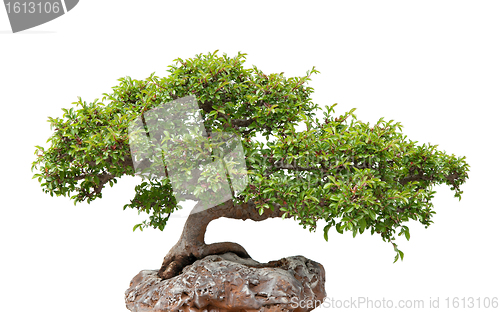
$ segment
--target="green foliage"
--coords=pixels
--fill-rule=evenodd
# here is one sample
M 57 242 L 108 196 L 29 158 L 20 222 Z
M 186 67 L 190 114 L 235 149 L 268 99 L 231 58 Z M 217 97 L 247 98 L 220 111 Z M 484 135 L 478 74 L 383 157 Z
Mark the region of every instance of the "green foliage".
M 382 239 L 392 243 L 396 252 L 396 260 L 405 257 L 394 242 L 395 234 L 410 238 L 409 228 L 403 224 L 413 218 L 427 227 L 432 224 L 434 185 L 443 184 L 449 185 L 459 199 L 462 193 L 460 186 L 466 181 L 469 167 L 464 158 L 437 150 L 437 146 L 408 140 L 401 132 L 402 125 L 381 118 L 374 126 L 357 120 L 353 110 L 335 118 L 334 105 L 326 107 L 321 121 L 317 119 L 318 106 L 311 101 L 312 88 L 306 86 L 312 74 L 319 72 L 313 68 L 302 77 L 284 78 L 283 73 L 266 75 L 255 67 L 244 69 L 245 55 L 240 53 L 234 57 L 218 56 L 216 52 L 189 59 L 176 59 L 167 71 L 170 75 L 161 78 L 153 74 L 144 80 L 137 80 L 127 77 L 119 79 L 120 84 L 100 100 L 88 103 L 80 99 L 74 103 L 77 108 L 64 109 L 62 118 L 48 118 L 54 133 L 48 140 L 50 148 L 36 147 L 37 158 L 31 168 L 39 171 L 35 175 L 46 193 L 71 197 L 75 203 L 102 197 L 102 189 L 117 182 L 118 177 L 134 174 L 127 130 L 128 124 L 146 111 L 165 103 L 190 95 L 197 99 L 207 131 L 236 133 L 241 136 L 248 170 L 249 184 L 242 194 L 234 199 L 236 203 L 253 200 L 262 214 L 265 209 L 280 209 L 297 220 L 305 229 L 316 230 L 318 220 L 325 220 L 324 237 L 328 240 L 328 233 L 333 227 L 338 232 L 351 231 L 354 236 L 367 230 L 381 235 Z M 171 213 L 180 207 L 176 201 L 168 178 L 161 180 L 145 180 L 136 187 L 136 196 L 123 208 L 136 209 L 149 215 L 149 219 L 133 227 L 141 229 L 150 226 L 163 230 Z M 265 135 L 267 143 L 258 142 L 254 139 L 257 134 Z M 296 132 L 296 126 L 303 121 L 308 130 Z
M 129 204 L 124 205 L 123 209 L 130 208 L 136 208 L 139 214 L 143 212 L 149 215 L 149 220 L 146 220 L 139 224 L 136 224 L 133 229 L 135 231 L 138 227 L 142 232 L 142 229 L 151 226 L 154 228 L 159 228 L 162 232 L 166 224 L 171 213 L 178 209 L 183 208 L 179 205 L 177 205 L 175 198 L 172 194 L 172 188 L 168 179 L 161 179 L 160 181 L 152 179 L 147 182 L 143 182 L 135 187 L 135 196 Z
M 103 98 L 89 103 L 80 99 L 73 103 L 77 108 L 64 109 L 62 118 L 49 118 L 50 125 L 55 131 L 47 141 L 51 147 L 36 146 L 35 154 L 37 158 L 31 167 L 39 171 L 34 176 L 41 184 L 43 191 L 51 195 L 71 197 L 75 203 L 85 201 L 89 202 L 102 197 L 102 190 L 106 185 L 113 186 L 122 175 L 135 175 L 128 140 L 128 125 L 144 112 L 160 105 L 185 96 L 194 95 L 202 109 L 203 121 L 208 131 L 238 132 L 248 143 L 258 132 L 266 135 L 288 123 L 297 123 L 299 111 L 311 117 L 316 107 L 309 98 L 313 88 L 304 86 L 311 74 L 317 72 L 314 68 L 303 77 L 284 78 L 283 73 L 266 75 L 254 66 L 249 69 L 242 68 L 246 54 L 239 53 L 236 57 L 218 56 L 216 52 L 185 60 L 176 59 L 167 71 L 170 76 L 161 78 L 153 74 L 144 80 L 137 80 L 127 77 L 118 79 L 120 83 L 109 94 L 105 93 Z M 172 197 L 172 189 L 153 182 L 148 182 L 148 188 L 135 189 L 140 194 L 164 194 L 165 198 L 142 196 L 140 200 L 135 199 L 124 207 L 146 211 L 146 207 L 160 207 L 156 217 L 143 225 L 163 229 L 169 213 L 178 205 Z
M 324 121 L 303 117 L 307 127 L 306 131 L 296 132 L 293 127 L 286 127 L 279 131 L 275 141 L 264 143 L 255 143 L 252 157 L 247 158 L 252 180 L 251 185 L 245 192 L 245 200 L 254 199 L 260 208 L 279 205 L 281 210 L 297 219 L 304 228 L 315 230 L 318 219 L 325 220 L 324 235 L 327 241 L 329 230 L 333 227 L 340 233 L 351 231 L 354 237 L 369 229 L 372 235 L 378 232 L 384 241 L 392 242 L 398 257 L 402 259 L 404 255 L 393 242 L 397 231 L 409 240 L 409 228 L 403 224 L 413 218 L 427 227 L 432 223 L 433 207 L 431 200 L 434 196 L 433 185 L 444 184 L 449 185 L 459 199 L 462 193 L 459 187 L 467 178 L 468 165 L 463 157 L 457 157 L 438 150 L 435 145 L 422 144 L 409 140 L 401 132 L 402 125 L 382 118 L 373 126 L 357 120 L 353 110 L 338 117 L 332 117 L 334 105 L 326 107 Z

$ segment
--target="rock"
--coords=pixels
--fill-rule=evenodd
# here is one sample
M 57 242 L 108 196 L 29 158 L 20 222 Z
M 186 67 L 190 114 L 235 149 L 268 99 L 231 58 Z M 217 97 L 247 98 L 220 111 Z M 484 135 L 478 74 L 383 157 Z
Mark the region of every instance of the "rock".
M 211 255 L 196 261 L 191 265 L 185 267 L 180 275 L 162 281 L 157 275 L 158 270 L 143 270 L 132 279 L 129 289 L 125 292 L 126 306 L 130 311 L 137 312 L 183 311 L 187 312 L 266 311 L 293 311 L 302 312 L 309 311 L 319 306 L 326 296 L 325 287 L 325 273 L 322 265 L 302 256 L 289 257 L 263 264 L 251 259 L 243 259 L 232 253 L 227 253 L 220 255 Z

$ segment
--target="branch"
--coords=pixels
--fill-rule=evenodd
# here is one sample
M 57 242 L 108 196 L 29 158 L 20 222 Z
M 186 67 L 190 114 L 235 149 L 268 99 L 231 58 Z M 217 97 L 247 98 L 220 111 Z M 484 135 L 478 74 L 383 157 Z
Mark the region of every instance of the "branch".
M 260 221 L 265 220 L 269 218 L 282 217 L 285 212 L 280 210 L 282 206 L 279 204 L 273 204 L 274 208 L 274 212 L 272 209 L 265 209 L 262 215 L 260 215 L 258 210 L 256 206 L 252 200 L 249 200 L 248 203 L 244 203 L 240 205 L 232 205 L 232 209 L 223 215 L 223 217 L 244 220 L 249 219 L 255 221 Z M 290 216 L 289 214 L 284 218 L 289 218 Z
M 426 176 L 422 173 L 420 173 L 416 175 L 411 175 L 401 179 L 399 181 L 400 184 L 404 185 L 410 182 L 417 181 L 431 180 L 433 178 L 429 176 Z
M 246 127 L 252 124 L 256 119 L 257 118 L 252 118 L 248 119 L 235 119 L 231 120 L 231 124 L 234 126 L 242 127 Z
M 421 171 L 419 174 L 413 175 L 408 176 L 399 180 L 400 184 L 404 185 L 409 182 L 418 181 L 429 181 L 433 179 L 433 176 L 424 175 Z M 444 177 L 452 184 L 455 182 L 453 181 L 459 177 L 458 173 L 455 173 L 447 175 Z
M 207 224 L 212 220 L 217 219 L 221 217 L 244 220 L 249 219 L 255 221 L 262 221 L 271 218 L 278 217 L 282 217 L 285 212 L 280 210 L 282 206 L 278 204 L 274 204 L 274 212 L 270 209 L 265 209 L 263 214 L 259 216 L 259 212 L 256 206 L 252 200 L 250 200 L 246 203 L 235 205 L 232 199 L 217 206 L 210 208 L 199 213 L 194 213 L 204 220 L 199 222 L 206 222 Z M 290 218 L 289 213 L 285 218 Z
M 102 173 L 104 174 L 99 174 L 98 177 L 100 182 L 99 184 L 90 195 L 97 194 L 101 192 L 103 187 L 108 181 L 112 180 L 115 176 L 111 174 L 107 173 Z
M 82 196 L 82 201 L 85 197 L 89 198 L 94 195 L 101 193 L 103 186 L 108 182 L 114 178 L 115 178 L 115 176 L 109 173 L 101 173 L 103 174 L 98 174 L 97 176 L 99 180 L 99 184 L 96 188 L 95 186 L 94 189 L 91 193 L 84 192 L 80 192 L 79 198 L 81 194 Z M 81 175 L 78 180 L 83 179 L 84 177 L 89 175 L 85 175 L 81 179 Z
M 203 109 L 206 113 L 210 113 L 213 109 L 213 103 L 210 101 L 205 101 L 205 102 L 201 104 L 200 102 L 199 107 L 199 108 Z

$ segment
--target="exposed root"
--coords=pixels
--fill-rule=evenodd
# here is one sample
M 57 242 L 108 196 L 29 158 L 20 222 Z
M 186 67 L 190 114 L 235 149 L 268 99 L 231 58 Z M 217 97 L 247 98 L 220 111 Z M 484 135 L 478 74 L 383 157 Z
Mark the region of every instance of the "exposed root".
M 163 263 L 158 273 L 158 276 L 163 279 L 168 279 L 178 275 L 181 273 L 183 268 L 193 263 L 197 260 L 201 259 L 209 255 L 220 254 L 231 252 L 242 258 L 251 258 L 245 249 L 239 244 L 231 242 L 223 242 L 221 243 L 205 244 L 191 248 L 186 248 L 184 245 L 181 249 L 182 244 L 176 244 L 170 251 L 164 259 Z

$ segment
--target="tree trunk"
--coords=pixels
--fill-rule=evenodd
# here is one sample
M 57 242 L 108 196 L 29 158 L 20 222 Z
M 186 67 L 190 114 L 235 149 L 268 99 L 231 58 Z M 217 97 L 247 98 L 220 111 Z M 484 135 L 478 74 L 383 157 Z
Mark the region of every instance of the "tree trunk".
M 206 229 L 210 221 L 214 220 L 221 217 L 231 218 L 244 220 L 249 219 L 256 221 L 261 221 L 273 217 L 280 217 L 285 213 L 279 210 L 279 205 L 275 205 L 274 212 L 267 208 L 261 216 L 252 201 L 239 205 L 234 205 L 232 199 L 227 202 L 200 212 L 190 214 L 184 226 L 183 231 L 179 240 L 171 249 L 165 257 L 162 265 L 157 275 L 163 279 L 168 279 L 179 274 L 185 266 L 191 264 L 197 260 L 213 254 L 220 254 L 228 252 L 232 252 L 243 258 L 250 258 L 245 249 L 237 243 L 229 242 L 215 243 L 207 245 L 204 240 Z M 196 210 L 198 203 L 192 210 Z

